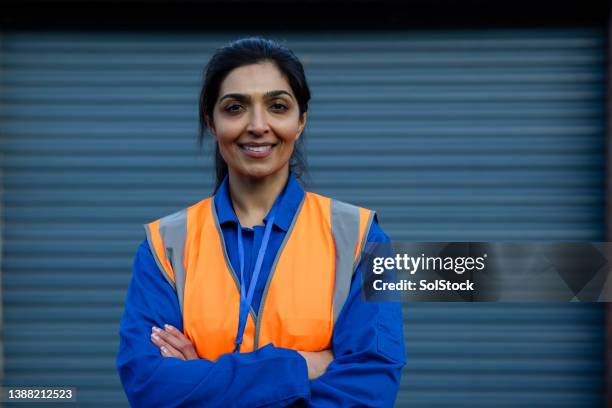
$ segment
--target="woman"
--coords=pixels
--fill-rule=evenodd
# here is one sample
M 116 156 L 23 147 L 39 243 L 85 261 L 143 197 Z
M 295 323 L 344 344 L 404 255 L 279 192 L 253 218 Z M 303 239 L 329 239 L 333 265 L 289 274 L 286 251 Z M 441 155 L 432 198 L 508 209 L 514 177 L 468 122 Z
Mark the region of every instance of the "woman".
M 359 294 L 362 274 L 359 255 L 365 241 L 387 241 L 372 212 L 304 191 L 297 179 L 304 169 L 299 146 L 308 115 L 310 94 L 302 65 L 291 51 L 274 42 L 255 37 L 235 41 L 215 53 L 208 65 L 200 99 L 200 120 L 202 131 L 208 129 L 216 142 L 217 183 L 214 196 L 181 211 L 146 225 L 147 239 L 139 245 L 120 329 L 121 344 L 116 363 L 128 398 L 133 406 L 279 407 L 284 406 L 393 406 L 405 357 L 400 304 L 365 302 Z

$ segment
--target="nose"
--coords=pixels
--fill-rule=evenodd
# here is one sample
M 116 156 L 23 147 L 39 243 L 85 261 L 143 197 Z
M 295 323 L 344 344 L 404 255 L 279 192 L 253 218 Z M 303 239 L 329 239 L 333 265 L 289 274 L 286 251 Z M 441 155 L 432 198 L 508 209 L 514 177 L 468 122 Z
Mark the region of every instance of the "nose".
M 263 108 L 255 106 L 251 111 L 249 123 L 246 130 L 254 136 L 262 136 L 269 132 L 269 128 L 267 120 L 266 114 Z

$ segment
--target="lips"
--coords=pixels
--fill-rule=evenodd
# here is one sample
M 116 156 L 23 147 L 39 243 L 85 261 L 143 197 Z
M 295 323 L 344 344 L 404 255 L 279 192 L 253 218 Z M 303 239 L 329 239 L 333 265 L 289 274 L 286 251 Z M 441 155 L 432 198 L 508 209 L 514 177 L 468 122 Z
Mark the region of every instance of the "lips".
M 272 151 L 276 144 L 260 144 L 248 143 L 246 144 L 240 144 L 238 145 L 240 148 L 247 156 L 255 158 L 263 158 L 268 156 Z

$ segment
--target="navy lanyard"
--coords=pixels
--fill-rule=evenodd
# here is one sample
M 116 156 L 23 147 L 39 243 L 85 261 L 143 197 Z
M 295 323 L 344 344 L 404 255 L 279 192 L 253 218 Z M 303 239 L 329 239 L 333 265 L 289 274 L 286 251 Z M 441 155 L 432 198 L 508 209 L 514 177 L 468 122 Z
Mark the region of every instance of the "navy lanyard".
M 252 301 L 256 284 L 260 273 L 263 260 L 268 245 L 272 227 L 276 212 L 276 203 L 272 209 L 269 217 L 267 221 L 262 240 L 258 253 L 255 266 L 248 288 L 248 294 L 247 292 L 244 275 L 244 249 L 242 237 L 242 229 L 238 221 L 237 225 L 238 251 L 239 258 L 240 278 L 240 303 L 238 329 L 235 342 L 235 347 L 234 352 L 238 352 L 242 342 L 248 314 Z

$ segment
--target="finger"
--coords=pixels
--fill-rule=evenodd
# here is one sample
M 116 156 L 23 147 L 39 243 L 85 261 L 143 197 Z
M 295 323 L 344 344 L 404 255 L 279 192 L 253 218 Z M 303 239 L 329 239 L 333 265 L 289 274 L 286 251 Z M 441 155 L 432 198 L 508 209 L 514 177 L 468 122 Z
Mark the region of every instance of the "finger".
M 150 335 L 151 341 L 158 347 L 162 347 L 160 346 L 166 345 L 166 342 L 160 337 L 155 333 L 151 333 L 151 337 Z
M 158 336 L 166 343 L 179 350 L 182 343 L 182 339 L 174 334 L 170 332 L 166 331 L 154 326 L 152 329 L 152 333 Z
M 164 330 L 169 333 L 177 337 L 178 338 L 183 338 L 185 337 L 182 332 L 173 326 L 168 324 L 165 324 L 164 326 Z
M 154 331 L 151 335 L 151 341 L 158 347 L 159 347 L 162 353 L 161 354 L 166 357 L 175 357 L 184 360 L 186 359 L 184 355 L 178 350 L 174 347 L 166 342 L 166 341 L 156 333 Z
M 172 345 L 180 351 L 188 359 L 194 359 L 198 358 L 198 356 L 193 345 L 189 339 L 179 330 L 173 326 L 168 324 L 164 325 L 165 332 L 173 336 L 176 342 L 170 341 Z
M 190 341 L 183 336 L 179 331 L 175 329 L 176 335 L 167 331 L 161 329 L 155 326 L 152 329 L 153 334 L 157 335 L 166 345 L 170 346 L 181 353 L 184 359 L 192 359 L 197 358 L 197 356 Z
M 173 357 L 181 360 L 185 360 L 185 359 L 181 352 L 168 345 L 160 346 L 160 350 L 163 357 Z

